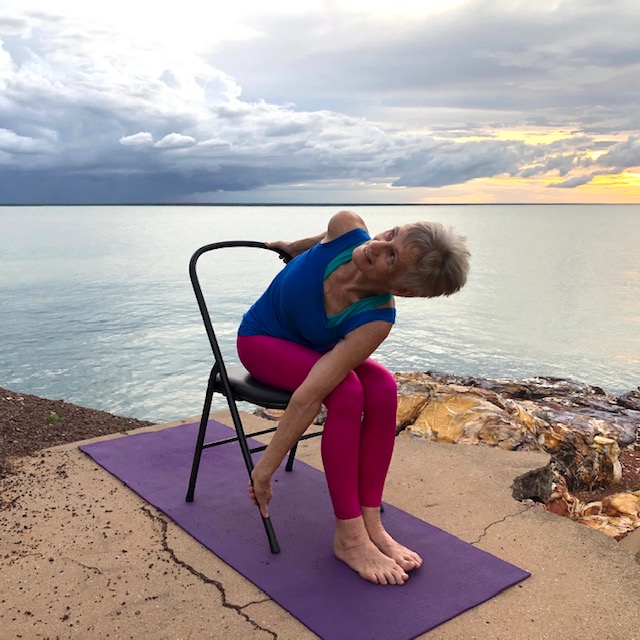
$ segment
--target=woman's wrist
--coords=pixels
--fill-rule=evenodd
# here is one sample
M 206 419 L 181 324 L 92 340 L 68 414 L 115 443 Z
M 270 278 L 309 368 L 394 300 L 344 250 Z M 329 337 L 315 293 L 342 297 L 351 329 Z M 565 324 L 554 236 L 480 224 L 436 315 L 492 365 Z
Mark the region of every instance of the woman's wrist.
M 270 481 L 273 471 L 269 472 L 262 463 L 262 458 L 256 465 L 253 470 L 251 474 L 251 478 L 254 483 L 265 483 Z
M 311 248 L 323 240 L 326 235 L 326 232 L 309 238 L 303 239 L 298 240 L 291 243 L 291 252 L 294 257 L 298 255 Z

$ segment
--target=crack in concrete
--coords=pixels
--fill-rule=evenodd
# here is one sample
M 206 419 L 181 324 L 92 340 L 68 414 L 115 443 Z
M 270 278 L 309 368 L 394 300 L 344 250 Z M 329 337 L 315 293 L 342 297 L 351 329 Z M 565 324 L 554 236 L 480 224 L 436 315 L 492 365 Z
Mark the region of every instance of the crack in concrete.
M 272 601 L 272 599 L 268 597 L 266 597 L 262 600 L 252 601 L 247 603 L 247 604 L 240 606 L 239 605 L 239 610 L 241 610 L 253 605 L 256 605 Z
M 62 557 L 62 560 L 66 560 L 75 564 L 76 564 L 85 569 L 93 571 L 98 574 L 103 574 L 102 570 L 97 567 L 94 566 L 86 565 L 73 558 L 66 557 Z
M 207 576 L 190 565 L 177 557 L 174 550 L 170 547 L 167 540 L 168 528 L 168 522 L 162 517 L 154 513 L 147 507 L 143 505 L 142 510 L 153 522 L 160 523 L 163 548 L 174 562 L 188 571 L 203 582 L 213 586 L 220 592 L 222 606 L 235 612 L 245 619 L 255 630 L 262 631 L 269 634 L 275 640 L 279 637 L 275 632 L 262 626 L 255 621 L 243 611 L 244 608 L 254 604 L 258 604 L 272 600 L 268 597 L 263 600 L 251 602 L 244 605 L 238 605 L 230 603 L 227 599 L 226 591 L 223 584 L 219 581 Z
M 44 558 L 44 554 L 38 552 L 26 553 L 21 553 L 20 550 L 12 550 L 5 557 L 9 559 L 6 566 L 11 566 L 15 564 L 21 560 L 29 557 L 33 557 Z M 16 557 L 8 558 L 12 555 Z
M 11 566 L 21 560 L 30 557 L 34 557 L 42 559 L 48 556 L 49 562 L 53 562 L 53 558 L 50 554 L 46 556 L 42 553 L 38 552 L 26 553 L 15 552 L 11 552 L 17 556 L 8 560 L 7 566 Z M 103 574 L 103 571 L 98 567 L 84 564 L 76 559 L 66 556 L 60 556 L 60 559 L 77 565 L 83 568 L 94 572 L 98 574 Z
M 516 517 L 529 510 L 534 505 L 528 505 L 516 513 L 507 515 L 501 519 L 491 523 L 485 527 L 484 531 L 480 535 L 477 540 L 476 540 L 468 544 L 474 545 L 478 544 L 481 540 L 488 532 L 493 526 L 506 522 L 508 519 Z

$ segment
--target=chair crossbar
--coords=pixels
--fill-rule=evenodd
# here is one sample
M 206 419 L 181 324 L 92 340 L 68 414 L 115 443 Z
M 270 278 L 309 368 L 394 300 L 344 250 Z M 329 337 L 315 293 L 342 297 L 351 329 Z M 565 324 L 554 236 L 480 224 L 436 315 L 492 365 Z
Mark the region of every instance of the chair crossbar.
M 239 441 L 239 436 L 232 437 L 221 439 L 214 441 L 205 443 L 202 445 L 202 449 L 206 449 Z M 273 427 L 271 428 L 246 434 L 245 437 L 249 438 L 261 435 L 272 433 L 276 431 L 277 427 Z M 303 434 L 298 440 L 298 442 L 322 435 L 322 431 L 318 431 L 307 434 Z M 260 452 L 266 449 L 267 445 L 260 445 L 249 449 L 250 453 Z
M 203 444 L 203 449 L 212 447 L 231 443 L 239 441 L 239 435 L 231 437 L 214 441 Z M 245 438 L 249 438 L 274 432 L 277 427 L 273 427 L 271 428 L 251 433 L 245 434 Z

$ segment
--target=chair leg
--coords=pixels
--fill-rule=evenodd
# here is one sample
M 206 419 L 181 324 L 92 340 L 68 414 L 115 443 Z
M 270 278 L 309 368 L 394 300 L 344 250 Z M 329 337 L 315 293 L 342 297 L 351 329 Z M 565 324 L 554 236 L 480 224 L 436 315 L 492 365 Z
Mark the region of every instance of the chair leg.
M 271 553 L 276 554 L 280 553 L 280 549 L 278 541 L 270 519 L 270 517 L 265 518 L 261 516 L 263 521 Z
M 189 483 L 186 499 L 187 502 L 192 502 L 194 499 L 194 495 L 198 472 L 205 439 L 213 393 L 214 372 L 212 370 L 209 380 L 206 392 L 197 440 Z
M 292 448 L 289 453 L 287 461 L 285 468 L 285 471 L 290 472 L 292 471 L 296 453 L 298 445 L 297 441 L 296 443 Z
M 227 397 L 229 407 L 236 432 L 249 477 L 250 479 L 254 466 L 244 430 L 235 401 L 231 398 Z M 260 513 L 268 540 L 269 546 L 272 553 L 276 554 L 280 552 L 280 548 L 277 539 L 273 526 L 269 517 L 263 517 Z

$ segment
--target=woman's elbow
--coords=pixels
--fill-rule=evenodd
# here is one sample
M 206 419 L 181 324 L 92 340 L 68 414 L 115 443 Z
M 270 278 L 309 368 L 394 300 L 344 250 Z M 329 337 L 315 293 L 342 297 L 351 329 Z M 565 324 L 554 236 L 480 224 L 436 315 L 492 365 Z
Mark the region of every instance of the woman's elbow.
M 309 417 L 310 415 L 310 420 L 313 420 L 320 410 L 322 403 L 322 398 L 315 394 L 306 392 L 302 392 L 298 389 L 292 396 L 287 409 L 288 412 Z

